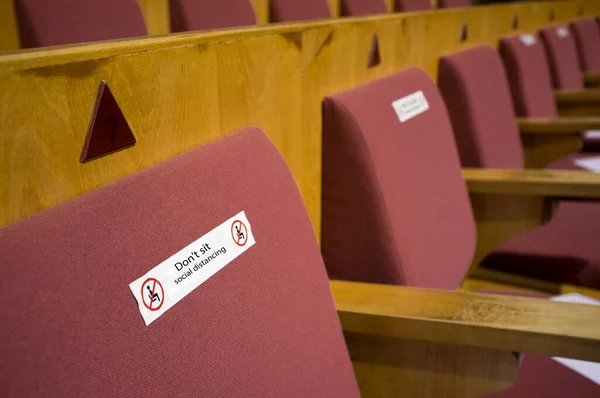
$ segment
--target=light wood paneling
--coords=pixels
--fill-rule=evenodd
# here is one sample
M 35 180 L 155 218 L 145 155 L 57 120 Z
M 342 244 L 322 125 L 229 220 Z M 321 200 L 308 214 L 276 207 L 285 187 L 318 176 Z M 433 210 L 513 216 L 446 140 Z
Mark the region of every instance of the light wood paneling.
M 255 12 L 258 24 L 266 24 L 270 22 L 269 0 L 250 0 Z
M 513 14 L 519 13 L 522 25 L 534 28 L 541 26 L 539 12 L 555 7 L 557 19 L 568 19 L 582 3 L 590 14 L 600 11 L 600 2 L 588 0 L 545 3 L 528 3 L 359 18 L 198 33 L 70 46 L 48 50 L 34 50 L 0 57 L 0 181 L 1 226 L 40 211 L 248 125 L 257 125 L 264 129 L 286 159 L 298 184 L 317 234 L 320 230 L 321 168 L 321 97 L 391 74 L 408 66 L 421 66 L 435 79 L 439 55 L 480 43 L 495 43 L 500 35 L 511 33 Z M 139 141 L 134 147 L 82 165 L 78 161 L 97 88 L 100 80 L 106 80 Z M 374 33 L 379 37 L 381 64 L 373 68 L 366 66 Z M 465 42 L 459 41 L 463 20 L 469 24 L 469 35 Z
M 156 35 L 167 34 L 171 32 L 170 27 L 170 19 L 169 0 L 138 0 L 143 13 L 149 35 Z
M 14 0 L 2 0 L 0 3 L 0 51 L 8 51 L 20 49 L 20 44 L 18 28 L 14 5 Z

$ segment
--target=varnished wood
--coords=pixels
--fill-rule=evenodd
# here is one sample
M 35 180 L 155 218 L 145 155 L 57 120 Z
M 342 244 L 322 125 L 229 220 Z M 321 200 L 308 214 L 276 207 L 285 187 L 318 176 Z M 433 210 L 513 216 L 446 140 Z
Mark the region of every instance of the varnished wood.
M 600 116 L 596 117 L 570 117 L 549 119 L 539 118 L 518 118 L 517 120 L 521 134 L 526 134 L 543 135 L 548 134 L 557 135 L 566 134 L 564 135 L 575 134 L 587 130 L 600 130 Z
M 540 293 L 552 295 L 558 295 L 572 293 L 577 293 L 600 300 L 600 292 L 599 290 L 563 283 L 556 283 L 498 271 L 483 268 L 479 267 L 472 273 L 471 278 L 466 279 L 461 286 L 461 290 L 470 291 L 489 290 L 512 291 L 534 293 Z
M 597 324 L 600 317 L 600 306 L 565 303 L 533 298 L 411 288 L 398 286 L 369 284 L 338 281 L 331 281 L 332 292 L 344 331 L 348 333 L 357 333 L 395 338 L 487 348 L 515 352 L 523 352 L 551 356 L 559 356 L 600 362 L 600 329 Z
M 14 0 L 2 0 L 0 3 L 0 52 L 16 50 L 20 48 L 20 42 L 17 22 L 14 5 Z
M 583 74 L 584 82 L 586 86 L 592 88 L 596 88 L 600 86 L 600 72 L 584 72 Z
M 546 3 L 521 3 L 422 13 L 392 14 L 382 16 L 297 23 L 107 42 L 28 51 L 0 57 L 0 174 L 0 226 L 12 222 L 116 180 L 247 125 L 257 125 L 264 129 L 286 159 L 298 184 L 317 234 L 320 230 L 321 170 L 321 101 L 324 96 L 385 76 L 411 65 L 421 66 L 435 78 L 439 55 L 479 43 L 495 44 L 499 36 L 513 32 L 511 21 L 518 11 L 522 29 L 532 30 L 547 22 L 538 16 L 550 6 Z M 101 80 L 107 80 L 138 141 L 134 147 L 84 165 L 77 162 L 89 120 L 95 92 Z M 558 21 L 572 18 L 582 3 L 590 14 L 600 11 L 600 1 L 552 2 Z M 373 68 L 366 67 L 374 32 L 378 36 L 382 64 Z M 464 44 L 459 39 L 463 19 L 469 23 L 469 37 Z
M 451 344 L 436 343 L 355 333 L 345 333 L 346 341 L 353 365 L 355 375 L 361 391 L 361 396 L 365 398 L 386 397 L 431 398 L 435 397 L 478 398 L 490 393 L 508 388 L 517 380 L 520 366 L 520 356 L 512 352 Z
M 463 173 L 469 192 L 477 194 L 498 194 L 532 196 L 541 196 L 557 198 L 600 199 L 600 175 L 586 171 L 570 170 L 510 170 L 488 169 L 472 169 L 464 168 Z
M 569 133 L 540 134 L 536 133 L 530 134 L 522 134 L 521 137 L 525 160 L 525 168 L 530 169 L 542 169 L 548 166 L 552 162 L 566 156 L 579 152 L 583 146 L 583 140 L 581 132 Z
M 169 0 L 138 0 L 143 13 L 146 25 L 149 35 L 161 35 L 170 33 L 170 17 Z
M 561 90 L 555 91 L 554 95 L 557 102 L 559 106 L 562 105 L 585 104 L 594 103 L 600 103 L 600 89 L 592 88 L 591 89 L 579 90 Z

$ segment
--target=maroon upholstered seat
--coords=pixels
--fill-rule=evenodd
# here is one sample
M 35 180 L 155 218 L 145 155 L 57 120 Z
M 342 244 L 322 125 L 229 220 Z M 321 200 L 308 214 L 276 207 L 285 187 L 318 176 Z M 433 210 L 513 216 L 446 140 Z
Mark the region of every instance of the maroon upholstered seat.
M 577 52 L 575 41 L 571 32 L 565 25 L 554 25 L 540 30 L 540 36 L 544 44 L 550 68 L 554 88 L 564 90 L 581 90 L 584 88 L 582 74 Z
M 331 18 L 331 12 L 327 0 L 270 0 L 270 18 L 272 22 L 284 22 L 319 19 L 324 19 Z
M 242 26 L 255 25 L 257 22 L 253 7 L 249 0 L 170 0 L 170 8 L 171 32 L 178 32 L 217 29 Z
M 571 22 L 570 27 L 574 37 L 578 52 L 580 64 L 583 70 L 589 72 L 600 72 L 600 27 L 594 18 L 584 18 Z
M 550 72 L 543 45 L 536 34 L 523 34 L 508 37 L 504 37 L 499 40 L 499 52 L 503 61 L 508 81 L 516 115 L 520 117 L 543 118 L 557 118 L 558 111 L 553 91 Z
M 370 15 L 383 14 L 387 13 L 387 9 L 386 5 L 383 0 L 341 0 L 341 16 L 366 16 Z
M 499 42 L 499 52 L 503 60 L 509 84 L 515 111 L 518 117 L 528 117 L 553 118 L 558 117 L 558 112 L 552 86 L 552 81 L 547 59 L 543 45 L 536 34 L 524 34 L 501 38 Z M 600 152 L 600 138 L 584 137 L 583 152 Z
M 29 48 L 105 40 L 147 35 L 147 31 L 141 10 L 137 0 L 34 0 L 15 0 L 15 8 L 18 20 L 20 39 L 23 48 Z
M 471 261 L 475 243 L 475 226 L 448 115 L 441 97 L 434 84 L 424 71 L 413 68 L 326 98 L 324 102 L 323 210 L 322 248 L 330 278 L 449 289 L 457 289 Z M 541 397 L 546 390 L 545 378 L 553 378 L 553 387 L 560 396 L 571 396 L 574 391 L 600 393 L 600 387 L 546 357 L 526 356 L 523 373 L 518 384 L 499 397 Z M 398 115 L 391 103 L 400 102 Z M 547 373 L 534 372 L 541 368 Z
M 489 46 L 479 46 L 440 58 L 438 82 L 452 120 L 463 166 L 489 168 L 523 168 L 523 151 L 508 88 L 508 84 L 499 55 Z M 600 203 L 562 202 L 554 219 L 546 225 L 528 231 L 510 239 L 484 260 L 481 266 L 555 282 L 570 283 L 596 288 L 600 288 L 600 247 L 595 240 L 600 234 Z M 574 161 L 591 155 L 575 154 L 560 161 L 564 168 L 575 169 Z
M 404 12 L 425 11 L 432 10 L 433 8 L 431 1 L 427 0 L 395 0 L 395 12 Z
M 322 251 L 331 278 L 432 288 L 455 289 L 459 286 L 470 263 L 475 247 L 475 226 L 447 113 L 438 90 L 422 70 L 413 68 L 406 71 L 325 99 L 324 106 L 323 157 L 323 206 Z M 401 123 L 392 106 L 392 102 L 419 91 L 423 92 L 430 108 L 423 114 Z
M 465 7 L 469 7 L 473 4 L 471 4 L 471 0 L 439 0 L 438 5 L 439 8 L 450 8 Z
M 0 367 L 0 384 L 3 397 L 53 396 L 58 397 L 188 396 L 227 397 L 359 397 L 359 393 L 317 243 L 299 192 L 282 157 L 258 128 L 247 128 L 27 219 L 0 229 L 0 295 L 1 301 L 0 356 L 6 366 Z M 181 300 L 150 325 L 145 326 L 128 284 L 242 210 L 246 211 L 257 243 Z

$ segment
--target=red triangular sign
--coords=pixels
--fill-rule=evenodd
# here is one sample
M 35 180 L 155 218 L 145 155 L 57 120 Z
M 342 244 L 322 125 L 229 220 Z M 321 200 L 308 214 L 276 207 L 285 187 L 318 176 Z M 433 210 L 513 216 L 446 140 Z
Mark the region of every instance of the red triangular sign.
M 102 81 L 100 85 L 94 106 L 86 138 L 80 160 L 81 162 L 85 162 L 106 154 L 134 145 L 136 140 L 120 108 L 105 81 Z

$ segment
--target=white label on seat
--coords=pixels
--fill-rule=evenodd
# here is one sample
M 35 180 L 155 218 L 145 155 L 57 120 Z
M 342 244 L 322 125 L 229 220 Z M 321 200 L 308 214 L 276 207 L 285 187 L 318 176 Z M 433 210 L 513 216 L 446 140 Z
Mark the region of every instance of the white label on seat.
M 429 109 L 429 105 L 425 97 L 423 92 L 421 90 L 397 100 L 392 103 L 392 105 L 399 119 L 402 123 L 428 110 Z
M 589 171 L 594 172 L 600 172 L 600 157 L 587 157 L 589 158 L 581 159 L 575 159 L 574 164 Z
M 519 36 L 519 40 L 526 46 L 531 46 L 535 44 L 536 42 L 536 37 L 532 34 L 523 34 Z
M 138 307 L 146 325 L 150 324 L 178 302 L 219 271 L 255 244 L 250 224 L 246 217 L 245 212 L 242 211 L 156 266 L 146 274 L 130 284 L 129 286 L 138 303 Z
M 559 37 L 564 38 L 569 36 L 569 32 L 568 28 L 562 26 L 556 28 L 556 33 Z
M 584 132 L 584 138 L 589 139 L 594 139 L 599 138 L 600 140 L 600 130 L 589 130 Z
M 565 358 L 553 357 L 554 360 L 587 378 L 600 386 L 600 363 L 589 362 L 580 360 L 569 359 Z M 600 301 L 592 298 L 575 293 L 552 297 L 551 300 L 556 301 L 583 304 L 600 305 Z

